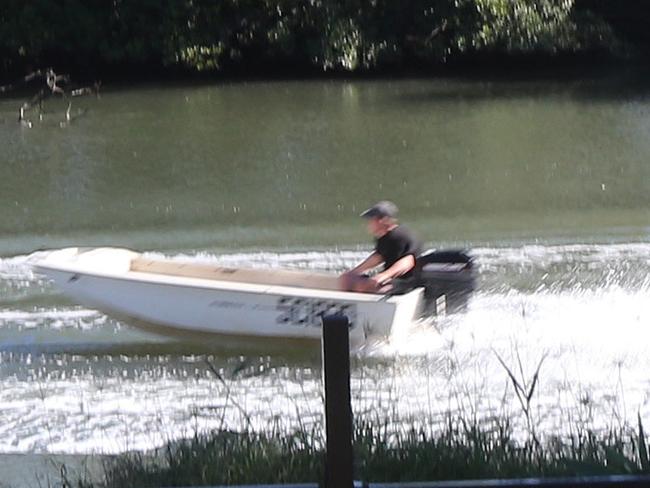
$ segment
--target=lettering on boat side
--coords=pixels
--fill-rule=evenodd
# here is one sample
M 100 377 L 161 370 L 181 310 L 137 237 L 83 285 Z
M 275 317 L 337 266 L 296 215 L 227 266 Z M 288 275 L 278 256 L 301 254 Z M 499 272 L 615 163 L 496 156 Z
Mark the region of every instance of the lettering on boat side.
M 270 304 L 256 304 L 232 301 L 224 300 L 212 300 L 208 305 L 209 307 L 225 309 L 244 310 L 244 309 L 252 311 L 263 312 L 273 312 L 277 309 L 274 305 Z
M 240 302 L 236 302 L 223 300 L 214 300 L 208 305 L 211 307 L 222 308 L 241 309 L 245 307 L 245 304 Z
M 276 309 L 281 312 L 278 316 L 276 320 L 278 324 L 285 324 L 310 327 L 321 327 L 321 316 L 332 314 L 342 314 L 347 316 L 353 329 L 356 321 L 356 305 L 317 299 L 294 297 L 279 297 Z

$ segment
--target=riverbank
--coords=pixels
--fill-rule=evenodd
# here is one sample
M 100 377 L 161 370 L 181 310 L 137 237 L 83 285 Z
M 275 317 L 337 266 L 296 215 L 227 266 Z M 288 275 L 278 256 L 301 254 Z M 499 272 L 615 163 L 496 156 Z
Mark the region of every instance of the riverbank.
M 68 486 L 72 486 L 74 481 L 79 481 L 84 484 L 102 477 L 104 464 L 110 456 L 92 455 L 40 454 L 0 454 L 0 471 L 1 475 L 0 488 L 25 488 L 65 486 L 64 481 L 68 481 Z

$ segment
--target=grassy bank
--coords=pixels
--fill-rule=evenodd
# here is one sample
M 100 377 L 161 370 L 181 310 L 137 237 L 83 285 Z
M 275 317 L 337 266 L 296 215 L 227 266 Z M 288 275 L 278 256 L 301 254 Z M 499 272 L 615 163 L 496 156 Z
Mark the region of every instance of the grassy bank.
M 449 416 L 437 425 L 418 419 L 400 423 L 400 428 L 385 420 L 379 423 L 357 418 L 354 441 L 356 478 L 370 482 L 378 482 L 555 476 L 650 473 L 645 434 L 640 420 L 638 427 L 621 427 L 595 432 L 583 426 L 574 428 L 569 436 L 540 439 L 532 433 L 522 437 L 515 434 L 512 422 L 504 417 L 481 422 Z M 103 476 L 95 480 L 65 481 L 80 488 L 103 487 L 108 488 L 312 482 L 322 479 L 324 454 L 322 432 L 261 433 L 218 431 L 172 443 L 152 454 L 127 453 L 105 462 Z

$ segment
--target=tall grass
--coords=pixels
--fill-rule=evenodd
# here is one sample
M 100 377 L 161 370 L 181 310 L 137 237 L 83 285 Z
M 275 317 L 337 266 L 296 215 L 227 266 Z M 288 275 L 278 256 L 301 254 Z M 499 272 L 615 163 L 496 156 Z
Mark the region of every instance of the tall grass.
M 138 453 L 125 454 L 107 462 L 104 467 L 104 479 L 97 485 L 90 484 L 85 486 L 126 487 L 132 486 L 145 487 L 206 485 L 211 484 L 246 484 L 267 483 L 316 479 L 322 465 L 322 453 L 310 443 L 305 443 L 305 433 L 288 434 L 260 434 L 219 431 L 170 444 L 153 455 Z
M 511 367 L 494 351 L 507 376 L 507 390 L 512 388 L 520 410 L 519 415 L 504 410 L 478 415 L 476 409 L 462 408 L 442 414 L 433 411 L 415 416 L 404 416 L 391 406 L 394 399 L 390 399 L 388 409 L 357 411 L 354 427 L 355 478 L 368 482 L 380 482 L 614 474 L 650 473 L 650 462 L 644 428 L 640 414 L 634 427 L 619 420 L 608 428 L 595 430 L 591 421 L 569 415 L 565 419 L 561 435 L 540 433 L 534 405 L 541 367 L 546 357 L 542 356 L 528 379 L 519 353 L 514 354 L 515 367 Z M 224 399 L 246 419 L 240 432 L 228 430 L 223 422 L 218 429 L 173 442 L 151 453 L 132 452 L 116 456 L 105 462 L 101 479 L 90 480 L 86 477 L 71 483 L 68 476 L 62 482 L 62 486 L 82 488 L 108 488 L 256 484 L 315 482 L 323 479 L 325 452 L 325 441 L 322 426 L 309 427 L 301 424 L 291 433 L 279 422 L 271 424 L 265 432 L 255 431 L 241 404 L 232 397 L 229 382 L 236 379 L 241 367 L 226 377 L 208 362 L 208 366 L 224 389 Z
M 561 476 L 636 473 L 650 473 L 644 428 L 639 417 L 638 429 L 618 428 L 599 433 L 584 429 L 575 429 L 573 434 L 565 438 L 551 437 L 542 442 L 530 436 L 522 441 L 515 438 L 510 422 L 506 417 L 480 423 L 448 415 L 441 429 L 419 419 L 383 419 L 357 418 L 354 424 L 355 478 L 370 482 L 498 478 L 533 476 Z M 102 479 L 93 481 L 83 480 L 76 483 L 79 488 L 103 487 L 110 488 L 306 482 L 322 480 L 324 455 L 322 431 L 299 431 L 289 434 L 276 430 L 267 433 L 237 432 L 222 430 L 171 443 L 154 453 L 126 453 L 105 462 Z

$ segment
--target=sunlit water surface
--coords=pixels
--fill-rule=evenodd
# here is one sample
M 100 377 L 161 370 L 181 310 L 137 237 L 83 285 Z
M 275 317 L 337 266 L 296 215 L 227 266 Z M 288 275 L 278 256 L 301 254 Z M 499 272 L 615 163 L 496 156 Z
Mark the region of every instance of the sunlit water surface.
M 519 414 L 503 360 L 522 382 L 530 382 L 541 361 L 541 374 L 534 401 L 543 411 L 543 429 L 562 430 L 563 412 L 572 412 L 587 402 L 596 425 L 607 426 L 614 418 L 646 412 L 650 382 L 650 334 L 647 328 L 650 321 L 650 243 L 600 245 L 525 246 L 474 249 L 479 268 L 479 286 L 466 313 L 450 315 L 420 324 L 400 324 L 386 342 L 355 351 L 352 387 L 356 411 L 394 413 L 413 418 L 432 417 L 448 411 Z M 206 348 L 145 335 L 97 312 L 70 304 L 27 267 L 28 255 L 2 259 L 0 266 L 5 299 L 0 317 L 2 422 L 0 426 L 0 449 L 5 452 L 119 452 L 129 449 L 146 449 L 200 430 L 222 427 L 268 429 L 276 425 L 289 429 L 321 422 L 322 407 L 319 351 L 292 351 L 272 356 Z M 233 265 L 309 268 L 338 271 L 362 259 L 364 252 L 311 252 L 305 253 L 260 253 L 221 255 L 172 255 L 178 259 Z M 217 367 L 225 384 L 210 370 Z

